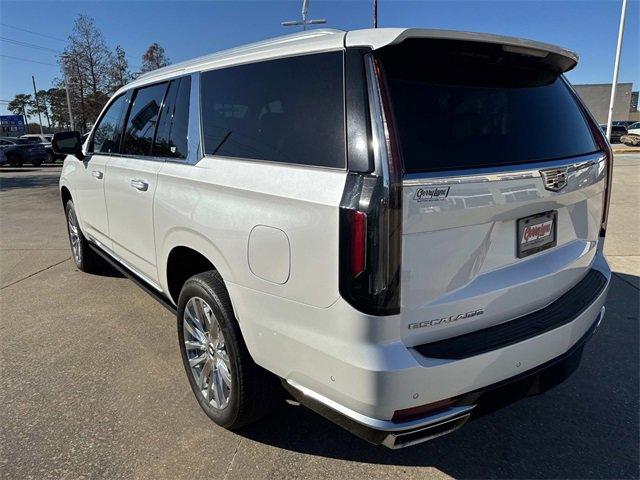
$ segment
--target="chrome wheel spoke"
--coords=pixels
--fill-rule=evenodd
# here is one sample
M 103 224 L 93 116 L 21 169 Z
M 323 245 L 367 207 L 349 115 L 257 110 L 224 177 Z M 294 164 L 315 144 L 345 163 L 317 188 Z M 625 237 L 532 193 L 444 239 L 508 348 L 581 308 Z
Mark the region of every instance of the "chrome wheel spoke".
M 204 325 L 199 316 L 197 307 L 190 301 L 187 305 L 185 311 L 185 315 L 191 324 L 195 326 L 198 330 L 204 334 L 206 330 Z
M 217 365 L 217 369 L 221 376 L 224 382 L 229 389 L 231 388 L 231 378 L 230 367 L 228 363 L 229 361 L 225 351 L 224 357 L 219 353 Z
M 183 325 L 185 330 L 197 341 L 203 344 L 206 340 L 204 332 L 199 329 L 196 327 L 191 325 L 186 318 L 183 321 Z
M 216 402 L 220 409 L 225 403 L 226 405 L 227 397 L 225 394 L 225 388 L 223 384 L 222 376 L 219 370 L 216 369 L 212 377 L 213 388 Z
M 189 359 L 189 363 L 192 368 L 193 368 L 197 366 L 206 361 L 207 357 L 206 353 L 201 355 L 200 356 Z
M 203 303 L 205 303 L 200 299 L 196 299 L 195 303 L 195 313 L 198 320 L 202 326 L 203 331 L 210 332 L 210 319 L 207 317 Z
M 188 340 L 184 342 L 186 350 L 205 350 L 206 346 L 201 342 L 197 341 Z

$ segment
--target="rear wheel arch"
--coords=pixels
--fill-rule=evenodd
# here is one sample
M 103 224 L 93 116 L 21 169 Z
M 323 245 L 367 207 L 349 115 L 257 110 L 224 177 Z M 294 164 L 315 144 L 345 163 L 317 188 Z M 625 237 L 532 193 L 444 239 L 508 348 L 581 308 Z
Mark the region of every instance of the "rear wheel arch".
M 186 246 L 174 246 L 168 254 L 166 264 L 166 284 L 168 288 L 168 292 L 173 302 L 177 305 L 181 290 L 186 281 L 195 275 L 209 271 L 216 271 L 220 273 L 214 264 L 208 257 L 196 249 Z

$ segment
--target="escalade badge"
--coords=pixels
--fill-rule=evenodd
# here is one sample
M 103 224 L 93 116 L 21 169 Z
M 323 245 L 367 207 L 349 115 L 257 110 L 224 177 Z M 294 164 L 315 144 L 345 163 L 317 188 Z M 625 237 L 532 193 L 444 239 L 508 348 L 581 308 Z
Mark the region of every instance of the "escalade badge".
M 408 327 L 410 329 L 415 329 L 419 328 L 435 326 L 448 323 L 454 322 L 459 320 L 473 317 L 478 316 L 484 314 L 484 308 L 480 308 L 472 311 L 456 315 L 434 319 L 426 321 L 418 322 L 409 324 Z
M 561 168 L 555 168 L 551 169 L 541 170 L 540 171 L 544 184 L 545 189 L 556 192 L 559 191 L 567 185 L 567 167 L 563 167 Z

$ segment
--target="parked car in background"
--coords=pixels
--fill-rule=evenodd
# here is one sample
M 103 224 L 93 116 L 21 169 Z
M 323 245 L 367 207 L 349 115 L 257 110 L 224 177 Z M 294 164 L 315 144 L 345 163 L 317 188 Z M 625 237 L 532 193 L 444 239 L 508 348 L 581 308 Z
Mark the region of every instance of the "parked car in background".
M 627 134 L 627 130 L 624 126 L 614 125 L 612 124 L 611 136 L 610 141 L 612 143 L 619 143 L 622 136 Z M 605 134 L 607 130 L 607 124 L 600 124 L 600 127 Z
M 578 367 L 584 346 L 601 323 L 611 272 L 603 253 L 611 184 L 612 151 L 597 124 L 563 74 L 577 65 L 577 54 L 555 46 L 510 37 L 462 32 L 400 28 L 351 31 L 313 30 L 229 50 L 144 74 L 112 95 L 84 145 L 78 131 L 54 135 L 55 150 L 66 154 L 59 187 L 76 268 L 89 273 L 103 259 L 113 264 L 174 313 L 185 372 L 198 403 L 213 421 L 229 429 L 241 428 L 266 414 L 279 397 L 279 381 L 296 400 L 369 441 L 392 448 L 409 446 L 454 431 L 470 419 L 525 396 L 539 394 L 564 380 Z M 556 405 L 557 410 L 570 413 L 573 405 Z
M 640 122 L 636 122 L 632 124 L 627 128 L 627 133 L 630 134 L 636 135 L 640 135 Z
M 44 144 L 50 144 L 53 136 L 53 134 L 49 135 L 45 134 L 26 134 L 21 136 L 18 138 L 29 139 L 34 139 Z
M 53 150 L 51 143 L 52 138 L 54 134 L 26 134 L 19 137 L 25 139 L 33 139 L 38 141 L 44 145 L 47 152 L 48 159 L 47 159 L 49 163 L 53 163 L 57 160 L 64 160 L 65 156 L 64 155 L 56 154 Z
M 621 126 L 626 128 L 627 129 L 628 129 L 630 125 L 634 123 L 634 121 L 630 121 L 628 120 L 626 121 L 614 121 L 613 120 L 612 125 L 617 126 Z
M 3 166 L 8 165 L 8 161 L 5 154 L 3 149 L 1 147 L 0 149 L 0 166 Z
M 28 138 L 6 138 L 0 138 L 0 148 L 2 148 L 9 164 L 17 167 L 21 166 L 25 163 L 30 163 L 34 166 L 38 167 L 48 160 L 48 155 L 44 144 L 40 143 L 38 139 Z

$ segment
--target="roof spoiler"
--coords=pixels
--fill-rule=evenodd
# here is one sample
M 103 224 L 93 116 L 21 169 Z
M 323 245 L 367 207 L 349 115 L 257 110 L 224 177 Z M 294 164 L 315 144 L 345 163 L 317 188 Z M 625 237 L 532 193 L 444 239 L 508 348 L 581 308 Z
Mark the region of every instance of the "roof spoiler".
M 505 51 L 540 58 L 543 62 L 552 66 L 560 73 L 564 73 L 572 69 L 577 65 L 579 57 L 576 53 L 554 45 L 513 37 L 471 32 L 413 28 L 409 29 L 393 28 L 358 30 L 348 32 L 345 41 L 346 47 L 369 47 L 375 50 L 391 45 L 398 44 L 409 38 L 418 38 L 501 44 Z

